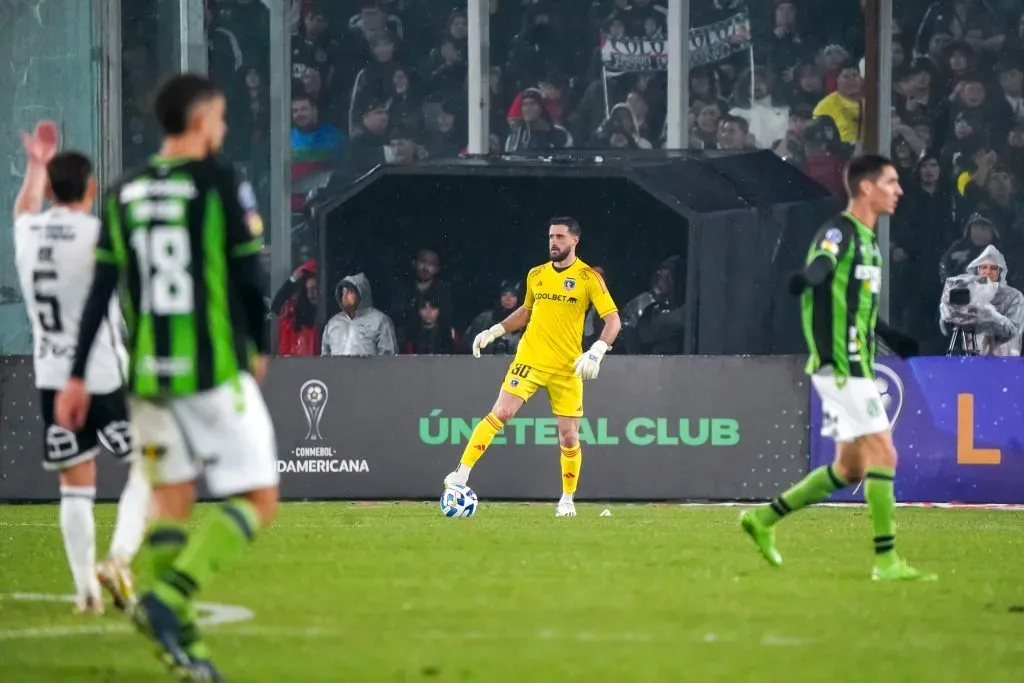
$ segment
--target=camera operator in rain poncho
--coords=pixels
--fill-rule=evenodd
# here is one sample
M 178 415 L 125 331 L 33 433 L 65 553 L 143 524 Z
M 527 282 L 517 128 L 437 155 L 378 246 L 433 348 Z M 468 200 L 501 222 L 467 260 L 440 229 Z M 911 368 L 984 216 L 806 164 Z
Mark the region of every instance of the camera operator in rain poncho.
M 965 336 L 976 344 L 976 349 L 964 349 L 985 356 L 1019 356 L 1021 352 L 1022 330 L 1024 326 L 1024 293 L 1006 284 L 1007 268 L 1003 255 L 995 246 L 989 245 L 967 266 L 966 274 L 947 278 L 940 303 L 941 330 L 946 335 L 955 334 L 966 332 Z

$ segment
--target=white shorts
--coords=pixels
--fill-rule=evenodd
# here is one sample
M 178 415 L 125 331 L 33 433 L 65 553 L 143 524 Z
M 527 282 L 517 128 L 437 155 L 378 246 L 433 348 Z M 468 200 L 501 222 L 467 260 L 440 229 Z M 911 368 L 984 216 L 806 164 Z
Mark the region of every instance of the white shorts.
M 821 399 L 823 419 L 821 434 L 838 442 L 851 442 L 860 437 L 886 432 L 890 429 L 890 422 L 884 407 L 880 393 L 873 380 L 861 377 L 848 377 L 840 387 L 836 377 L 828 374 L 813 374 L 810 379 Z
M 210 494 L 222 498 L 277 485 L 276 442 L 272 422 L 258 385 L 251 375 L 242 373 L 238 387 L 230 382 L 218 387 L 192 396 L 157 402 L 133 398 L 131 404 L 131 420 L 136 429 L 144 470 L 153 486 L 177 484 L 192 481 L 203 471 Z

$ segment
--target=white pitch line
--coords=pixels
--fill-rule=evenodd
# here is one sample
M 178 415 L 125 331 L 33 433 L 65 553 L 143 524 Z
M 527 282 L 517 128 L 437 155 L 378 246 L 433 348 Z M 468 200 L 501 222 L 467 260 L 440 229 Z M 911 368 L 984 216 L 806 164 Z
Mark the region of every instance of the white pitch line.
M 33 627 L 0 629 L 0 640 L 70 637 L 82 635 L 115 634 L 130 633 L 133 629 L 127 624 L 119 623 L 72 626 Z M 214 627 L 252 620 L 255 615 L 253 611 L 241 606 L 215 603 L 196 603 L 200 615 L 196 622 L 201 626 Z M 0 596 L 0 601 L 6 599 L 23 602 L 73 603 L 75 599 L 73 595 L 63 595 L 39 593 L 18 592 Z
M 515 641 L 571 641 L 583 643 L 628 643 L 689 642 L 705 644 L 736 642 L 736 638 L 710 633 L 689 639 L 670 634 L 659 634 L 639 632 L 614 632 L 604 633 L 592 631 L 568 632 L 559 632 L 549 629 L 543 629 L 530 633 L 486 633 L 477 631 L 457 632 L 434 630 L 419 630 L 410 639 L 432 641 L 438 640 Z M 318 639 L 342 640 L 358 633 L 341 629 L 260 627 L 256 626 L 228 626 L 217 631 L 224 636 Z M 761 645 L 768 647 L 788 647 L 809 645 L 814 640 L 795 637 L 765 635 L 759 641 Z
M 103 625 L 29 628 L 17 629 L 6 629 L 0 630 L 0 641 L 6 640 L 29 639 L 56 638 L 74 636 L 103 635 L 128 633 L 132 630 L 125 624 L 107 624 Z
M 412 636 L 412 640 L 435 641 L 467 640 L 486 641 L 565 641 L 584 643 L 640 643 L 679 642 L 686 640 L 673 635 L 638 632 L 613 632 L 605 633 L 592 631 L 560 632 L 549 629 L 542 629 L 531 633 L 488 633 L 476 631 L 457 633 L 439 630 L 419 630 Z M 237 606 L 214 605 L 223 611 L 220 619 L 214 620 L 217 614 L 206 615 L 207 626 L 214 626 L 217 633 L 229 637 L 255 637 L 341 640 L 359 634 L 356 630 L 328 629 L 313 627 L 282 628 L 278 627 L 240 626 L 241 620 L 224 620 L 227 615 L 241 617 L 243 612 L 251 616 L 253 612 Z M 35 627 L 0 630 L 0 640 L 21 640 L 103 635 L 122 635 L 135 631 L 129 625 L 121 623 L 72 626 Z M 70 596 L 28 593 L 19 593 L 6 596 L 16 600 L 46 602 L 68 602 Z M 811 642 L 800 638 L 765 636 L 760 641 L 763 646 L 798 646 Z M 690 642 L 708 644 L 732 641 L 736 639 L 708 633 Z
M 0 528 L 59 528 L 59 522 L 22 522 L 0 521 Z M 98 523 L 95 525 L 97 529 L 112 528 L 116 525 L 112 523 L 106 524 Z

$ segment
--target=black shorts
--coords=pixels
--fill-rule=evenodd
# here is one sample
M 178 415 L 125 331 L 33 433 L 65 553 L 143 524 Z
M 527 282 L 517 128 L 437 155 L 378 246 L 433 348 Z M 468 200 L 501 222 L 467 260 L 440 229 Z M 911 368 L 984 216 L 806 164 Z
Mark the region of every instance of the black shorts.
M 44 429 L 43 467 L 49 470 L 61 470 L 95 457 L 101 450 L 105 450 L 119 460 L 128 457 L 132 451 L 132 430 L 128 419 L 127 400 L 123 388 L 108 394 L 91 396 L 90 408 L 84 425 L 79 432 L 73 433 L 55 424 L 54 409 L 57 391 L 43 388 L 41 395 Z

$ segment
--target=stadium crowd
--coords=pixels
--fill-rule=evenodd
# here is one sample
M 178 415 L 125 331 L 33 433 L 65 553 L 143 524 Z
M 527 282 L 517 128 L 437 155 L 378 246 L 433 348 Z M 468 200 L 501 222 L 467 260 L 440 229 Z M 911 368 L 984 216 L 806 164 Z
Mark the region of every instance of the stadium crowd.
M 891 224 L 891 320 L 922 340 L 927 351 L 941 354 L 947 345 L 939 329 L 938 303 L 945 278 L 959 274 L 991 244 L 1005 257 L 1009 283 L 1020 286 L 1024 273 L 1024 8 L 1022 0 L 898 0 L 894 3 L 892 157 L 898 162 L 906 194 Z M 292 204 L 298 216 L 309 193 L 331 182 L 347 184 L 379 164 L 406 164 L 464 154 L 467 144 L 467 17 L 463 0 L 294 0 L 292 36 Z M 693 0 L 691 9 L 690 146 L 699 149 L 770 149 L 844 200 L 842 165 L 855 149 L 861 128 L 864 25 L 860 0 Z M 490 0 L 491 153 L 513 153 L 562 149 L 659 149 L 666 143 L 665 0 Z M 256 188 L 267 186 L 269 15 L 260 0 L 208 0 L 207 25 L 210 71 L 227 88 L 232 118 L 228 154 L 244 161 Z M 379 330 L 393 329 L 375 352 L 444 353 L 465 350 L 465 337 L 480 323 L 425 278 L 422 253 L 413 256 L 417 283 L 404 310 L 383 311 Z M 146 67 L 146 44 L 125 47 L 125 159 L 154 147 L 141 112 L 152 70 Z M 288 283 L 275 299 L 275 309 L 298 326 L 319 288 Z M 617 293 L 622 300 L 638 307 L 638 321 L 655 305 L 674 312 L 679 306 L 656 294 L 668 268 L 653 274 L 649 293 Z M 495 310 L 480 315 L 490 321 L 523 296 L 520 283 L 495 283 Z M 326 336 L 319 330 L 302 344 L 282 353 L 321 353 Z M 674 341 L 632 347 L 672 353 Z M 328 296 L 344 296 L 344 283 L 323 283 Z M 296 280 L 310 282 L 314 263 L 299 268 Z M 425 268 L 439 278 L 440 263 Z

